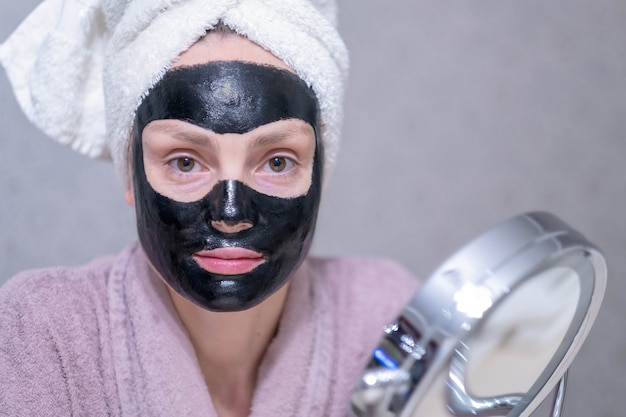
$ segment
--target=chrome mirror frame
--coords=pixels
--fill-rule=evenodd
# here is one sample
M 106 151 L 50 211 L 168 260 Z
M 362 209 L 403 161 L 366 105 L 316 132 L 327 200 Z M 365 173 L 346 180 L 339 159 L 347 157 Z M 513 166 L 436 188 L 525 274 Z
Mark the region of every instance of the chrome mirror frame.
M 357 417 L 411 417 L 431 386 L 443 374 L 447 375 L 447 408 L 452 416 L 491 416 L 528 417 L 558 384 L 560 386 L 553 416 L 560 416 L 565 388 L 565 374 L 587 335 L 598 313 L 605 289 L 607 273 L 605 259 L 599 250 L 581 234 L 551 213 L 534 212 L 516 216 L 497 225 L 475 239 L 443 263 L 422 286 L 394 323 L 386 327 L 380 343 L 373 351 L 371 359 L 358 382 L 350 401 L 351 412 Z M 560 344 L 547 365 L 527 392 L 506 394 L 498 397 L 478 398 L 472 396 L 464 389 L 465 343 L 495 308 L 522 284 L 543 271 L 562 265 L 576 272 L 579 280 L 579 296 L 572 320 Z

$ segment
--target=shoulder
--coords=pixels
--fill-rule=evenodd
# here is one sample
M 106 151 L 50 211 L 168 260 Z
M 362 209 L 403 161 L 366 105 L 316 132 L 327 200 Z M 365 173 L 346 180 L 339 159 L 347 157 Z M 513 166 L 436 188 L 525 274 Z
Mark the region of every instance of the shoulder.
M 108 282 L 111 269 L 120 256 L 116 257 L 103 257 L 79 267 L 60 267 L 26 271 L 15 276 L 0 288 L 0 372 L 3 376 L 3 393 L 0 397 L 0 406 L 16 415 L 65 415 L 70 409 L 81 414 L 92 405 L 104 411 L 114 403 L 110 393 L 114 392 L 109 341 Z
M 59 344 L 68 348 L 83 337 L 102 328 L 105 324 L 108 309 L 107 294 L 107 283 L 109 272 L 114 261 L 114 257 L 105 257 L 93 261 L 83 266 L 73 267 L 58 267 L 26 271 L 17 275 L 0 287 L 0 333 L 4 343 L 10 344 L 28 340 L 37 340 L 39 344 L 44 340 L 52 341 L 57 349 Z M 13 342 L 7 339 L 13 335 Z
M 103 257 L 95 260 L 83 266 L 73 267 L 59 267 L 31 270 L 20 273 L 9 280 L 0 289 L 0 311 L 12 310 L 24 312 L 29 311 L 50 314 L 57 310 L 72 309 L 80 308 L 83 304 L 90 305 L 105 292 L 107 276 L 113 262 L 114 257 Z
M 377 338 L 383 326 L 394 320 L 415 293 L 419 286 L 419 282 L 406 268 L 391 260 L 375 258 L 355 257 L 345 257 L 341 258 L 311 258 L 309 264 L 316 287 L 323 291 L 330 300 L 336 315 L 342 325 L 351 329 L 339 329 L 343 333 L 375 331 Z
M 379 258 L 355 257 L 331 258 L 318 258 L 312 257 L 309 262 L 316 279 L 323 281 L 324 286 L 347 302 L 353 302 L 357 304 L 369 305 L 371 308 L 393 306 L 399 311 L 410 298 L 419 286 L 419 282 L 405 267 L 391 260 Z
M 139 250 L 139 246 L 136 242 L 129 245 L 116 255 L 109 255 L 96 258 L 86 264 L 77 266 L 54 267 L 24 271 L 9 279 L 4 285 L 0 286 L 0 311 L 10 308 L 27 308 L 34 305 L 39 309 L 58 309 L 62 306 L 72 305 L 78 307 L 83 304 L 90 306 L 95 299 L 100 299 L 106 296 L 111 275 L 118 270 L 125 271 L 132 262 L 136 262 L 135 255 Z
M 101 330 L 107 326 L 109 303 L 109 285 L 113 271 L 129 263 L 138 246 L 134 243 L 117 255 L 100 257 L 84 265 L 69 267 L 59 267 L 31 270 L 20 273 L 9 280 L 0 288 L 0 336 L 5 336 L 21 328 L 22 334 L 29 333 L 58 332 L 66 337 L 73 331 L 77 333 L 66 339 L 70 342 L 78 337 L 78 333 L 86 334 Z

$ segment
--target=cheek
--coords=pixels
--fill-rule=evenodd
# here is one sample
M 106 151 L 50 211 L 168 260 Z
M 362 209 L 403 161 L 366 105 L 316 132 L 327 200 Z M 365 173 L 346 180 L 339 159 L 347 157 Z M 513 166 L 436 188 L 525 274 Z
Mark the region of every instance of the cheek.
M 268 195 L 281 198 L 291 198 L 301 196 L 307 193 L 311 186 L 312 180 L 312 167 L 309 163 L 309 166 L 302 166 L 292 169 L 290 172 L 282 173 L 260 172 L 255 175 L 250 186 L 259 192 Z

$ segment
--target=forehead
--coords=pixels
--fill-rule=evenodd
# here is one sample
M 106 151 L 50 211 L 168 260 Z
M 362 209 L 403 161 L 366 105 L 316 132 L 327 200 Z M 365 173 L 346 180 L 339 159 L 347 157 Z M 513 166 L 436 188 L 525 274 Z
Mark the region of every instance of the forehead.
M 232 33 L 212 32 L 208 32 L 205 36 L 192 45 L 189 49 L 180 54 L 178 58 L 173 63 L 171 67 L 173 69 L 183 66 L 190 66 L 208 63 L 215 61 L 242 61 L 272 66 L 295 73 L 294 71 L 281 60 L 268 51 L 242 36 Z
M 294 73 L 272 66 L 240 61 L 216 61 L 192 66 L 184 66 L 172 69 L 151 89 L 137 109 L 136 121 L 140 130 L 152 121 L 162 119 L 172 119 L 185 120 L 218 133 L 244 133 L 262 125 L 276 121 L 295 118 L 305 121 L 315 128 L 318 122 L 318 105 L 316 96 L 310 87 Z

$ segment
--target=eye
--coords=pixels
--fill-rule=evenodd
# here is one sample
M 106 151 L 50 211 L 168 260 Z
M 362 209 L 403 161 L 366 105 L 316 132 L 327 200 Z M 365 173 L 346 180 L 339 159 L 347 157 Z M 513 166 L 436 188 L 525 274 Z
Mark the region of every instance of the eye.
M 197 164 L 195 160 L 191 158 L 187 157 L 180 157 L 170 162 L 170 165 L 173 165 L 173 168 L 186 173 L 191 172 L 195 170 Z
M 284 171 L 287 167 L 290 161 L 285 157 L 272 157 L 268 162 L 269 167 L 272 171 L 276 172 L 280 172 Z

